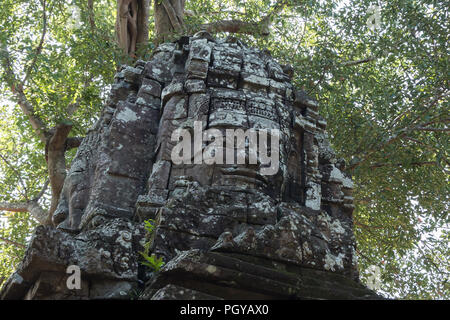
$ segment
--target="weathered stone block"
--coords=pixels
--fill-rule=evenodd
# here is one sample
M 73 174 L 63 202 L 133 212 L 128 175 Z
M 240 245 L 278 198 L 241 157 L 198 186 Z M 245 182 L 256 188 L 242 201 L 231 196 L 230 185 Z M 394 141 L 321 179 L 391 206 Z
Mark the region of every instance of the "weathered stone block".
M 247 90 L 251 92 L 256 92 L 261 91 L 266 92 L 270 84 L 270 79 L 252 74 L 243 73 L 241 74 L 243 83 L 242 87 Z
M 167 101 L 172 97 L 175 95 L 183 94 L 183 83 L 179 82 L 173 82 L 167 86 L 163 89 L 161 95 L 162 103 L 163 107 Z
M 185 82 L 185 89 L 187 93 L 205 93 L 206 91 L 206 86 L 204 81 L 203 80 L 195 79 L 190 79 Z
M 237 76 L 230 76 L 230 75 L 215 71 L 216 70 L 211 70 L 209 73 L 207 81 L 208 86 L 213 87 L 218 87 L 232 89 L 237 89 L 238 85 L 238 80 Z
M 210 43 L 209 45 L 207 39 L 196 39 L 192 41 L 188 58 L 186 65 L 189 65 L 190 61 L 193 60 L 199 60 L 204 61 L 209 63 L 212 49 Z
M 153 170 L 151 176 L 150 174 L 149 183 L 149 188 L 150 190 L 155 189 L 163 189 L 161 190 L 167 189 L 168 185 L 168 183 L 171 167 L 172 165 L 170 161 L 164 160 L 163 160 L 156 162 L 153 166 Z
M 211 67 L 214 71 L 218 73 L 222 73 L 234 77 L 238 77 L 241 70 L 242 62 L 242 52 L 237 49 L 227 48 L 215 46 L 212 52 L 213 62 Z
M 130 66 L 127 66 L 122 72 L 125 81 L 131 83 L 135 85 L 140 85 L 142 81 L 142 69 L 135 68 Z
M 166 102 L 163 109 L 162 120 L 162 121 L 171 120 L 182 119 L 187 117 L 188 113 L 187 106 L 188 108 L 188 97 L 185 95 L 174 95 Z
M 139 90 L 138 95 L 142 93 L 144 93 L 150 95 L 154 97 L 159 98 L 161 97 L 161 84 L 158 82 L 154 80 L 146 78 L 144 78 L 142 82 L 142 85 Z
M 188 116 L 191 118 L 199 118 L 199 116 L 203 115 L 207 115 L 209 111 L 210 97 L 208 94 L 201 94 L 197 93 L 199 94 L 192 94 L 189 98 L 189 109 Z

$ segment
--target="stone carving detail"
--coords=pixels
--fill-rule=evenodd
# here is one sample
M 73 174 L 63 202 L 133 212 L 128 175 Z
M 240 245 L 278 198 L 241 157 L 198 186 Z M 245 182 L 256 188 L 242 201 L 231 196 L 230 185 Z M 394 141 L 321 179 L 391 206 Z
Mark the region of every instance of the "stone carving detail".
M 319 116 L 317 103 L 289 83 L 293 71 L 287 66 L 281 66 L 268 55 L 231 39 L 215 41 L 210 35 L 183 38 L 177 42 L 163 44 L 156 49 L 151 61 L 138 61 L 134 67 L 123 67 L 117 75 L 110 96 L 96 125 L 88 132 L 73 161 L 54 218 L 56 229 L 37 228 L 22 264 L 0 293 L 2 298 L 74 298 L 128 298 L 137 287 L 143 290 L 141 299 L 202 298 L 379 298 L 359 284 L 352 227 L 352 182 L 342 171 L 344 163 L 336 158 L 327 141 L 325 120 Z M 280 168 L 274 176 L 261 175 L 261 161 L 254 164 L 175 164 L 170 157 L 176 142 L 171 140 L 172 133 L 179 127 L 194 131 L 194 121 L 202 121 L 203 129 L 210 128 L 223 132 L 227 129 L 280 129 Z M 151 251 L 165 260 L 166 264 L 158 274 L 139 265 L 144 236 L 143 223 L 145 219 L 155 219 L 157 223 L 151 242 Z M 90 290 L 72 292 L 63 287 L 65 266 L 76 263 L 82 270 L 83 282 Z

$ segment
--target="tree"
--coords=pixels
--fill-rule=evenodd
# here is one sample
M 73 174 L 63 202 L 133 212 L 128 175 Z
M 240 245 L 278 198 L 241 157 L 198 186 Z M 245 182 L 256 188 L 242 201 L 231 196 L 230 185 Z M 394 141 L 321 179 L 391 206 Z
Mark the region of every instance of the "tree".
M 185 19 L 185 15 L 196 16 L 193 12 L 185 8 L 186 3 L 185 0 L 161 0 L 163 1 L 154 0 L 154 7 L 155 29 L 155 38 L 157 43 L 163 42 L 176 36 L 185 33 L 193 34 L 197 31 L 203 30 L 212 33 L 224 32 L 244 34 L 268 36 L 270 23 L 274 16 L 278 13 L 285 7 L 294 5 L 295 1 L 275 1 L 273 5 L 266 8 L 264 17 L 256 21 L 248 21 L 240 19 L 216 19 L 209 23 L 201 23 L 197 25 L 193 24 L 188 25 Z M 271 1 L 265 1 L 266 7 Z M 199 10 L 202 7 L 194 7 Z M 199 2 L 195 5 L 201 5 Z
M 117 2 L 116 25 L 116 32 L 119 46 L 124 50 L 124 53 L 132 56 L 134 55 L 138 46 L 142 44 L 146 44 L 148 41 L 148 28 L 149 0 L 120 0 Z
M 19 260 L 32 229 L 36 223 L 51 224 L 51 214 L 55 209 L 65 175 L 66 163 L 70 161 L 87 127 L 95 121 L 92 116 L 101 106 L 101 88 L 112 81 L 114 60 L 119 51 L 114 46 L 107 48 L 114 43 L 111 30 L 114 14 L 94 15 L 92 1 L 79 3 L 80 6 L 70 6 L 64 1 L 44 1 L 3 1 L 0 16 L 1 33 L 0 38 L 0 89 L 2 93 L 1 119 L 1 174 L 2 184 L 0 200 L 2 215 L 1 242 L 7 244 L 0 252 L 2 264 L 0 275 L 4 278 Z M 97 9 L 108 11 L 111 4 L 104 1 L 97 4 Z M 49 193 L 47 185 L 51 186 Z
M 373 265 L 380 267 L 382 282 L 381 293 L 404 298 L 450 298 L 448 279 L 449 272 L 448 187 L 449 162 L 448 157 L 448 43 L 448 4 L 444 1 L 420 0 L 416 1 L 398 0 L 381 3 L 379 28 L 372 28 L 367 22 L 374 14 L 373 1 L 309 1 L 233 0 L 211 1 L 190 0 L 120 1 L 45 0 L 19 1 L 3 0 L 0 12 L 1 73 L 0 136 L 0 208 L 3 213 L 3 226 L 0 230 L 0 277 L 5 278 L 19 260 L 35 222 L 48 223 L 68 165 L 86 129 L 95 122 L 117 66 L 137 58 L 148 58 L 156 44 L 202 30 L 221 35 L 232 33 L 246 44 L 266 49 L 282 63 L 290 63 L 295 69 L 294 82 L 321 102 L 320 112 L 328 121 L 328 130 L 335 150 L 346 162 L 356 184 L 354 220 L 362 275 Z

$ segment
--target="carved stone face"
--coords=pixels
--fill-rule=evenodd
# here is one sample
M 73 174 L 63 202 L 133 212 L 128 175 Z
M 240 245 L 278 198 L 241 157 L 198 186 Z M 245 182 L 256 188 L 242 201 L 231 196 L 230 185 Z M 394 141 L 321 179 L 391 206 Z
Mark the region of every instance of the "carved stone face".
M 85 208 L 88 201 L 91 181 L 88 160 L 89 159 L 85 153 L 86 148 L 80 148 L 79 153 L 72 163 L 69 171 L 66 177 L 58 206 L 54 213 L 53 218 L 54 224 L 68 230 L 76 229 L 79 225 Z
M 150 180 L 150 195 L 165 193 L 163 190 L 173 191 L 175 183 L 178 179 L 198 182 L 202 186 L 238 186 L 250 189 L 261 190 L 275 199 L 283 198 L 300 202 L 304 202 L 301 173 L 304 159 L 302 145 L 303 136 L 301 127 L 292 127 L 294 94 L 289 77 L 284 73 L 281 67 L 264 54 L 243 47 L 239 44 L 231 42 L 213 43 L 204 39 L 192 39 L 188 52 L 178 51 L 179 58 L 174 60 L 180 62 L 182 72 L 176 74 L 162 92 L 162 115 L 159 127 L 157 145 L 157 155 Z M 173 164 L 171 152 L 178 141 L 171 141 L 172 133 L 178 128 L 184 128 L 190 132 L 194 145 L 196 135 L 194 121 L 201 121 L 203 130 L 221 132 L 223 138 L 222 163 L 206 164 L 205 162 L 194 164 L 197 151 L 193 148 L 189 159 L 191 163 Z M 273 151 L 279 151 L 279 169 L 272 175 L 263 175 L 261 169 L 265 166 L 258 155 L 258 163 L 249 163 L 249 144 L 255 142 L 255 151 L 260 151 L 261 135 L 253 142 L 248 134 L 245 139 L 245 164 L 237 163 L 238 154 L 237 141 L 226 139 L 228 130 L 241 130 L 246 133 L 250 128 L 258 135 L 260 131 L 268 131 L 270 137 L 271 129 L 279 131 L 279 143 Z M 216 141 L 215 137 L 209 141 L 203 140 L 202 152 L 204 156 L 209 145 Z M 298 169 L 295 174 L 286 170 L 287 161 L 295 162 L 294 169 Z M 227 162 L 226 152 L 234 154 L 232 163 Z M 266 141 L 271 147 L 270 138 Z
M 154 150 L 156 128 L 159 118 L 159 109 L 145 108 L 138 104 L 127 101 L 116 102 L 114 109 L 109 107 L 104 109 L 104 113 L 93 130 L 88 133 L 79 149 L 66 178 L 58 206 L 53 218 L 55 225 L 65 230 L 78 231 L 91 223 L 92 227 L 106 219 L 119 217 L 132 219 L 137 196 L 144 192 Z M 113 97 L 123 97 L 125 92 L 135 98 L 135 92 L 132 86 L 121 83 L 113 89 Z M 136 73 L 141 70 L 133 68 Z

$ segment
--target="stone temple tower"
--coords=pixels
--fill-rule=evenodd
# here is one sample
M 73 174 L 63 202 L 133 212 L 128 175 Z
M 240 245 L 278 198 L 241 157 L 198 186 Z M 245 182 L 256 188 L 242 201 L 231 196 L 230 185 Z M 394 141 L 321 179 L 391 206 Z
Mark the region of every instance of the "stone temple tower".
M 107 102 L 97 123 L 87 134 L 70 167 L 53 221 L 56 228 L 40 226 L 36 229 L 23 261 L 0 293 L 1 299 L 85 299 L 108 298 L 177 299 L 375 299 L 380 297 L 359 283 L 352 218 L 352 180 L 343 173 L 344 162 L 338 159 L 330 148 L 325 131 L 326 121 L 318 115 L 318 104 L 291 84 L 292 68 L 280 65 L 267 53 L 247 47 L 233 37 L 218 41 L 204 32 L 191 37 L 184 37 L 175 42 L 159 45 L 150 61 L 138 61 L 134 67 L 125 66 L 117 74 Z M 267 165 L 258 152 L 256 162 L 212 163 L 189 161 L 178 163 L 173 160 L 173 151 L 178 142 L 171 139 L 174 131 L 181 128 L 195 136 L 196 125 L 201 129 L 225 134 L 229 129 L 268 133 L 268 140 L 279 143 L 270 147 L 271 156 L 277 152 L 279 161 L 276 172 L 270 175 L 262 174 Z M 141 254 L 147 242 L 150 252 L 163 259 L 165 265 L 157 272 L 143 265 Z M 81 286 L 77 291 L 66 286 L 69 265 L 79 266 L 81 274 Z M 223 143 L 223 147 L 235 160 L 241 155 L 236 145 Z M 203 152 L 211 146 L 213 140 L 201 139 L 197 152 Z M 144 220 L 155 220 L 155 230 L 146 235 Z M 248 148 L 242 156 L 246 161 L 251 157 Z M 195 151 L 186 158 L 192 161 L 196 155 Z

